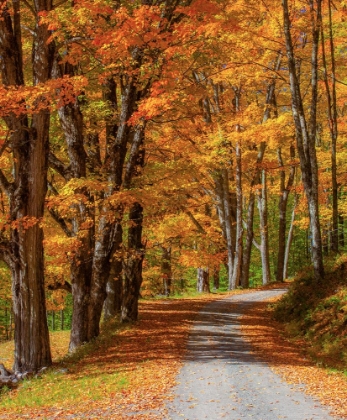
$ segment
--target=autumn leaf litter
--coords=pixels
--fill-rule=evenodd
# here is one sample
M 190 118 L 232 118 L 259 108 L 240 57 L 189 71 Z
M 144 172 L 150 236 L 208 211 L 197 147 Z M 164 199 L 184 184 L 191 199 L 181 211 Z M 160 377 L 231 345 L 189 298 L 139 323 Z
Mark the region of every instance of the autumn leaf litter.
M 111 374 L 116 372 L 126 378 L 126 386 L 111 392 L 105 391 L 105 395 L 97 400 L 93 399 L 93 389 L 86 393 L 84 400 L 72 404 L 68 399 L 57 406 L 45 406 L 34 408 L 26 407 L 16 411 L 8 409 L 1 409 L 0 418 L 15 419 L 19 418 L 72 419 L 95 419 L 99 418 L 118 419 L 165 419 L 165 403 L 172 399 L 171 391 L 175 383 L 175 378 L 182 364 L 190 328 L 198 313 L 208 302 L 221 298 L 220 294 L 194 299 L 142 301 L 140 305 L 140 321 L 133 326 L 122 330 L 110 340 L 108 346 L 99 348 L 78 362 L 73 371 L 66 375 L 66 380 L 72 383 L 75 378 L 107 372 Z M 296 345 L 283 337 L 283 327 L 273 320 L 268 303 L 256 302 L 242 318 L 243 332 L 252 345 L 254 353 L 269 364 L 272 369 L 290 383 L 297 384 L 305 383 L 305 392 L 319 398 L 323 404 L 328 404 L 333 407 L 333 414 L 341 418 L 347 418 L 347 378 L 342 374 L 330 372 L 314 365 Z

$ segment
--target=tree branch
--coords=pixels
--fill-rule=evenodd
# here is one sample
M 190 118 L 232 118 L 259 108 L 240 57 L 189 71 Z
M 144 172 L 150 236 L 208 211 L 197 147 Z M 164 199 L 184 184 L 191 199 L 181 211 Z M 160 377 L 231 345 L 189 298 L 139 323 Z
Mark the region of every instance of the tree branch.
M 59 214 L 56 210 L 49 208 L 48 210 L 50 214 L 56 222 L 57 222 L 64 232 L 68 237 L 72 237 L 74 236 L 73 233 L 68 226 L 66 222 Z
M 8 180 L 2 170 L 0 168 L 0 187 L 3 192 L 9 197 L 10 197 L 13 191 L 13 184 L 10 182 Z
M 199 222 L 196 219 L 193 215 L 189 210 L 184 210 L 193 223 L 197 228 L 199 232 L 199 233 L 206 234 L 206 232 Z
M 70 169 L 68 165 L 66 165 L 51 152 L 49 154 L 49 166 L 56 171 L 66 180 L 67 180 L 71 179 L 72 175 Z
M 65 290 L 69 292 L 70 293 L 72 293 L 72 287 L 70 283 L 64 280 L 64 282 L 57 282 L 53 284 L 49 284 L 48 286 L 48 290 Z
M 10 242 L 1 238 L 0 239 L 0 260 L 4 262 L 9 266 L 7 267 L 11 267 L 13 263 L 12 255 L 10 249 Z

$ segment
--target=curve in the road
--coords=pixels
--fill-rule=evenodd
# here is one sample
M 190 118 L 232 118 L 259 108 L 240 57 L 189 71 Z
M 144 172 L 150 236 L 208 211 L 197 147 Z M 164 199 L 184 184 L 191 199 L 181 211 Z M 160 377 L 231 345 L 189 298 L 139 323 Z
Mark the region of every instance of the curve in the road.
M 332 419 L 327 408 L 323 406 L 316 400 L 304 393 L 300 387 L 287 384 L 264 363 L 256 359 L 252 353 L 249 343 L 242 337 L 239 318 L 254 301 L 261 301 L 282 294 L 285 290 L 269 290 L 234 296 L 208 304 L 201 313 L 190 334 L 186 359 L 177 379 L 178 384 L 173 391 L 175 396 L 174 400 L 168 405 L 168 412 L 167 419 L 173 420 L 182 419 L 190 420 L 245 419 L 271 420 L 276 419 L 301 420 L 318 419 L 325 420 Z

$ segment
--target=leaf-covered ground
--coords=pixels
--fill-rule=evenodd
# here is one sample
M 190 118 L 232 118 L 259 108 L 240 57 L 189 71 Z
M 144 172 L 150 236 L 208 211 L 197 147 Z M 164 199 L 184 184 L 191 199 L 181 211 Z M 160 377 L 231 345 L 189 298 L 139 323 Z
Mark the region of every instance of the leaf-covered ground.
M 54 366 L 53 372 L 47 374 L 40 380 L 35 380 L 25 384 L 25 389 L 13 391 L 9 398 L 4 396 L 0 402 L 0 418 L 12 419 L 17 418 L 68 418 L 72 414 L 74 419 L 85 418 L 134 418 L 138 419 L 155 418 L 162 418 L 162 414 L 154 414 L 162 405 L 175 381 L 175 376 L 180 366 L 189 329 L 198 312 L 208 301 L 218 298 L 217 294 L 196 299 L 151 301 L 140 302 L 140 322 L 131 327 L 122 327 L 118 332 L 95 343 L 92 351 L 77 362 L 72 358 Z M 82 388 L 82 393 L 75 388 Z M 26 400 L 23 394 L 28 395 Z
M 273 311 L 270 304 L 266 302 L 261 302 L 255 304 L 242 319 L 242 330 L 252 345 L 254 353 L 261 359 L 267 362 L 273 370 L 284 378 L 288 383 L 299 384 L 305 384 L 306 393 L 319 398 L 322 403 L 329 405 L 333 408 L 332 414 L 340 418 L 347 418 L 347 375 L 331 370 L 322 368 L 314 364 L 308 355 L 309 350 L 308 345 L 304 340 L 289 341 L 284 332 L 284 327 L 273 319 Z
M 55 363 L 52 370 L 39 379 L 26 382 L 18 391 L 14 391 L 0 398 L 0 418 L 13 419 L 24 418 L 69 419 L 165 419 L 164 407 L 175 381 L 176 375 L 181 365 L 189 330 L 199 310 L 209 301 L 224 297 L 219 295 L 211 295 L 193 299 L 150 301 L 140 302 L 140 321 L 133 326 L 117 326 L 118 330 L 107 328 L 100 340 L 80 350 L 80 354 L 75 357 L 65 358 L 61 363 Z M 344 403 L 347 399 L 347 378 L 339 374 L 330 373 L 313 365 L 299 352 L 297 344 L 293 345 L 282 337 L 280 326 L 271 319 L 271 314 L 266 304 L 258 303 L 244 318 L 244 331 L 253 343 L 255 351 L 267 360 L 288 382 L 307 382 L 309 392 L 319 396 L 323 401 L 334 405 L 336 414 L 347 419 L 347 411 Z M 68 337 L 65 332 L 53 338 L 54 353 L 56 358 L 66 352 Z M 0 345 L 0 358 L 3 351 L 3 345 Z

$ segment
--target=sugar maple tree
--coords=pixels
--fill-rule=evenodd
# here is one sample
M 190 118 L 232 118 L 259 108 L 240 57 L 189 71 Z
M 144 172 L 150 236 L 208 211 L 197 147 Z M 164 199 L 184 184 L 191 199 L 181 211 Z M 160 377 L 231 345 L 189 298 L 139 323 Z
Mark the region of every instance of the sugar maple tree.
M 159 6 L 148 2 L 131 6 L 119 4 L 77 2 L 73 7 L 73 20 L 69 18 L 71 11 L 65 4 L 61 10 L 48 14 L 45 19 L 54 30 L 53 38 L 60 47 L 56 66 L 60 76 L 72 76 L 80 72 L 90 72 L 90 82 L 84 93 L 84 99 L 60 108 L 58 114 L 66 142 L 67 154 L 51 151 L 49 161 L 57 182 L 53 188 L 56 195 L 51 197 L 49 207 L 52 215 L 68 236 L 76 238 L 78 246 L 71 252 L 71 283 L 74 305 L 70 351 L 99 334 L 99 324 L 107 289 L 116 299 L 106 299 L 106 313 L 115 313 L 112 304 L 119 304 L 119 294 L 122 293 L 121 316 L 123 321 L 136 320 L 138 313 L 137 304 L 142 278 L 142 264 L 144 256 L 144 247 L 142 240 L 143 201 L 141 179 L 142 168 L 145 162 L 145 133 L 147 121 L 155 116 L 164 112 L 163 108 L 169 104 L 159 100 L 162 89 L 160 80 L 174 71 L 173 56 L 183 54 L 183 48 L 197 37 L 191 31 L 199 22 L 199 17 L 212 11 L 211 6 L 202 2 L 189 6 L 173 5 L 164 3 Z M 92 111 L 97 99 L 102 102 L 105 113 L 102 118 Z M 124 277 L 123 291 L 114 289 L 122 283 L 118 280 L 122 270 Z M 122 246 L 124 228 L 127 233 L 127 243 Z M 101 83 L 101 87 L 93 81 L 94 76 Z
M 46 283 L 51 290 L 64 289 L 73 293 L 73 312 L 70 351 L 97 336 L 103 307 L 107 318 L 119 313 L 124 322 L 136 320 L 146 246 L 148 257 L 145 262 L 147 275 L 156 272 L 165 279 L 163 287 L 168 294 L 175 260 L 180 267 L 195 267 L 206 280 L 207 271 L 217 273 L 222 262 L 228 266 L 228 288 L 248 287 L 251 271 L 259 259 L 263 284 L 269 283 L 274 270 L 278 280 L 283 280 L 288 272 L 288 254 L 293 235 L 295 210 L 300 228 L 309 224 L 312 237 L 312 255 L 316 278 L 324 277 L 321 224 L 331 237 L 331 249 L 338 250 L 337 229 L 346 213 L 345 201 L 337 199 L 346 183 L 344 171 L 339 171 L 338 162 L 343 162 L 343 120 L 346 99 L 345 76 L 341 60 L 344 53 L 339 46 L 345 14 L 344 2 L 301 1 L 296 3 L 286 0 L 279 4 L 256 0 L 171 2 L 76 1 L 72 3 L 35 0 L 28 2 L 1 2 L 0 53 L 2 77 L 0 105 L 1 164 L 0 181 L 2 200 L 0 256 L 11 269 L 16 331 L 16 370 L 35 370 L 50 363 L 44 292 L 44 245 L 48 259 L 58 264 L 56 270 L 46 267 Z M 294 208 L 289 230 L 287 209 L 290 203 Z M 275 262 L 271 260 L 271 244 L 276 250 Z M 260 251 L 260 258 L 251 253 L 254 247 Z M 43 224 L 47 236 L 43 242 Z M 269 217 L 270 207 L 276 216 Z

